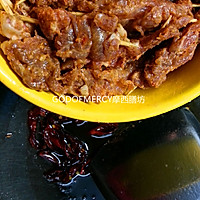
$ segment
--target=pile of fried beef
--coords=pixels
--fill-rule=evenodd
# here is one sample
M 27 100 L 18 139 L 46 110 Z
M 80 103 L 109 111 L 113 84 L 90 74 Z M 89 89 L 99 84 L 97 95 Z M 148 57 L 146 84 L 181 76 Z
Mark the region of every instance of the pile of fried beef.
M 5 0 L 0 0 L 4 10 L 0 11 L 0 33 L 8 39 L 2 43 L 1 47 L 9 62 L 11 67 L 19 76 L 24 84 L 33 89 L 41 91 L 50 91 L 57 94 L 66 94 L 81 96 L 100 96 L 125 95 L 137 88 L 145 89 L 151 87 L 159 87 L 166 79 L 167 74 L 191 60 L 198 44 L 200 28 L 200 13 L 197 8 L 193 8 L 193 3 L 189 0 L 180 0 L 176 1 L 164 0 L 17 0 L 13 1 Z M 8 11 L 4 4 L 9 7 Z

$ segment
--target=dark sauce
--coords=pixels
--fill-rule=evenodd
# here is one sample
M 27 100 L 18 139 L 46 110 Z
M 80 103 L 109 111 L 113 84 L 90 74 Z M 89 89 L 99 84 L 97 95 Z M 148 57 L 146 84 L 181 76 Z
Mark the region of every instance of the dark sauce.
M 79 175 L 82 176 L 89 174 L 89 166 L 92 155 L 92 153 L 89 153 L 88 145 L 81 140 L 86 136 L 89 143 L 94 143 L 94 139 L 99 138 L 106 138 L 113 135 L 113 134 L 118 128 L 118 124 L 110 123 L 94 123 L 73 119 L 55 114 L 43 109 L 38 107 L 35 107 L 29 111 L 28 116 L 28 124 L 30 132 L 29 139 L 31 146 L 37 150 L 37 155 L 44 159 L 48 161 L 52 164 L 52 168 L 49 170 L 44 172 L 44 177 L 50 182 L 54 182 L 60 184 L 67 184 L 71 182 L 73 178 Z M 96 146 L 99 147 L 106 141 L 102 140 L 98 146 L 98 141 Z M 82 133 L 82 137 L 80 136 Z
M 90 132 L 89 132 L 92 137 L 99 138 L 105 138 L 111 136 L 112 136 L 113 132 L 115 132 L 118 128 L 118 124 L 114 123 L 106 124 L 107 123 L 102 123 L 100 124 L 96 127 L 90 130 Z

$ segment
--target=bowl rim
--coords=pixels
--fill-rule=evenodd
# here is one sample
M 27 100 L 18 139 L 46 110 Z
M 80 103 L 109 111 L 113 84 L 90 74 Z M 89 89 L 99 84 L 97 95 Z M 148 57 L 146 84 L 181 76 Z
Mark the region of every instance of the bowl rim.
M 107 117 L 102 115 L 102 113 L 95 112 L 91 117 L 91 115 L 90 111 L 88 114 L 87 110 L 81 111 L 81 110 L 77 112 L 70 109 L 67 112 L 67 116 L 73 118 L 87 121 L 98 122 L 112 123 L 127 122 L 133 121 L 140 120 L 152 117 L 165 113 L 181 106 L 189 102 L 194 99 L 200 95 L 200 85 L 195 86 L 197 87 L 192 88 L 189 92 L 180 94 L 177 98 L 177 95 L 175 98 L 171 99 L 170 104 L 166 102 L 167 103 L 164 102 L 159 105 L 155 111 L 154 108 L 153 108 L 146 112 L 144 116 L 141 111 L 141 116 L 129 115 L 125 114 L 127 113 L 121 113 L 119 118 L 113 115 L 111 119 L 108 115 Z M 30 93 L 25 90 L 21 87 L 19 87 L 15 84 L 13 84 L 12 80 L 7 76 L 0 70 L 0 81 L 10 89 L 18 95 L 30 102 L 38 106 L 64 116 L 65 115 L 66 116 L 65 112 L 60 112 L 56 110 L 52 110 L 52 106 L 51 103 L 47 103 L 44 99 L 34 93 Z M 27 90 L 31 90 L 28 87 Z

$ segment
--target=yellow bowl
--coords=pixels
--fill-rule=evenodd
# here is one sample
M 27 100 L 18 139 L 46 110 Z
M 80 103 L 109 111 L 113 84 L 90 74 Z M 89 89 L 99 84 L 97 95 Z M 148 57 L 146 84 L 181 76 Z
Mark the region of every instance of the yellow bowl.
M 18 78 L 8 66 L 2 54 L 0 56 L 0 81 L 20 96 L 34 104 L 61 115 L 83 120 L 99 122 L 123 122 L 139 120 L 155 116 L 166 112 L 176 108 L 190 101 L 200 95 L 200 48 L 198 48 L 192 61 L 191 61 L 177 70 L 169 74 L 167 81 L 158 89 L 151 89 L 145 90 L 137 89 L 128 97 L 121 97 L 119 100 L 116 96 L 105 103 L 103 102 L 99 104 L 78 102 L 70 102 L 66 104 L 59 101 L 55 103 L 54 95 L 50 93 L 34 91 L 24 86 Z

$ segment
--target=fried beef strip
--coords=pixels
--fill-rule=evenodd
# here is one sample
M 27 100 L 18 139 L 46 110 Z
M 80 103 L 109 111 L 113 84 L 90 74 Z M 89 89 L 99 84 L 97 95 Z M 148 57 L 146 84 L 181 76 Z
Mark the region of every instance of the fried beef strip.
M 130 41 L 128 40 L 126 32 L 121 25 L 120 25 L 115 17 L 109 17 L 104 14 L 100 13 L 95 16 L 95 18 L 96 18 L 92 24 L 91 28 L 92 32 L 92 46 L 89 58 L 93 61 L 94 65 L 102 64 L 106 66 L 114 66 L 119 57 L 123 56 L 122 55 L 122 53 L 125 58 L 126 54 L 126 50 L 127 49 L 122 46 L 120 46 L 120 41 Z M 108 21 L 107 25 L 104 26 L 103 20 Z M 109 30 L 111 31 L 107 31 L 109 25 L 110 27 L 112 23 L 112 29 Z M 96 16 L 101 15 L 101 18 Z
M 46 40 L 39 36 L 24 38 L 23 41 L 19 40 L 14 40 L 6 41 L 1 44 L 1 48 L 9 61 L 11 67 L 21 78 L 24 84 L 33 89 L 40 90 L 48 91 L 49 89 L 48 82 L 55 78 L 59 77 L 60 71 L 59 63 L 57 59 L 52 56 L 51 50 Z
M 178 1 L 177 3 L 173 3 L 167 0 L 163 0 L 158 2 L 154 1 L 155 5 L 151 6 L 146 9 L 145 9 L 144 13 L 139 14 L 140 17 L 135 18 L 129 22 L 126 26 L 129 32 L 130 31 L 135 29 L 135 30 L 141 33 L 142 36 L 144 36 L 145 32 L 154 30 L 160 26 L 165 26 L 173 21 L 180 21 L 180 22 L 184 20 L 184 18 L 189 18 L 189 20 L 193 19 L 192 8 L 192 3 L 190 0 L 186 0 Z
M 88 16 L 77 17 L 72 15 L 71 18 L 72 23 L 69 27 L 69 29 L 65 29 L 61 34 L 56 37 L 55 42 L 55 46 L 57 49 L 56 55 L 64 60 L 67 58 L 82 59 L 86 59 L 89 55 L 92 44 L 92 38 L 91 29 L 88 22 L 87 17 Z
M 200 20 L 196 23 L 194 23 L 187 26 L 182 32 L 180 37 L 175 37 L 169 47 L 163 48 L 155 52 L 155 57 L 151 62 L 150 64 L 146 64 L 144 71 L 144 76 L 148 83 L 150 87 L 159 87 L 166 79 L 167 74 L 172 71 L 183 65 L 187 62 L 192 59 L 193 56 L 198 43 L 200 30 Z
M 83 68 L 81 69 L 76 67 L 71 70 L 63 75 L 58 79 L 53 81 L 51 87 L 54 92 L 61 94 L 70 94 L 78 96 L 108 96 L 124 94 L 135 88 L 133 82 L 129 80 L 129 75 L 133 72 L 134 68 L 134 63 L 128 64 L 128 63 L 123 67 L 119 66 L 123 64 L 119 62 L 118 67 L 102 70 L 87 68 Z
M 92 43 L 91 29 L 88 23 L 87 16 L 80 17 L 76 17 L 76 16 L 69 13 L 63 9 L 53 9 L 50 7 L 46 7 L 44 8 L 39 8 L 35 10 L 37 14 L 39 21 L 40 27 L 46 37 L 50 40 L 54 40 L 55 47 L 57 50 L 56 55 L 61 58 L 65 61 L 67 58 L 82 59 L 86 58 L 89 54 Z
M 97 81 L 93 84 L 91 86 L 89 92 L 90 90 L 90 95 L 99 96 L 106 96 L 121 95 L 121 94 L 125 95 L 129 93 L 131 91 L 136 88 L 136 87 L 133 82 L 129 79 L 130 74 L 132 74 L 132 73 L 135 68 L 135 63 L 127 63 L 123 64 L 120 60 L 116 65 L 119 66 L 114 68 L 109 68 L 107 69 L 102 71 L 98 70 L 93 70 L 92 73 L 95 78 Z
M 47 39 L 52 40 L 56 37 L 54 36 L 60 35 L 61 33 L 64 29 L 68 29 L 71 22 L 70 16 L 68 15 L 67 11 L 66 11 L 63 9 L 57 8 L 59 9 L 53 9 L 50 7 L 44 7 L 46 8 L 41 8 L 35 9 L 35 12 L 37 12 L 37 15 L 39 22 L 40 27 L 42 31 Z
M 189 18 L 185 18 L 179 26 L 178 21 L 175 21 L 170 24 L 167 26 L 158 30 L 151 34 L 143 37 L 140 40 L 140 46 L 141 44 L 140 53 L 138 54 L 132 54 L 133 59 L 135 56 L 137 60 L 138 59 L 147 51 L 153 48 L 158 45 L 162 42 L 171 38 L 176 37 L 180 35 L 179 29 L 185 26 L 189 23 L 191 19 Z

